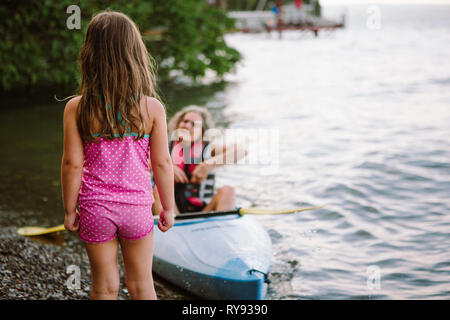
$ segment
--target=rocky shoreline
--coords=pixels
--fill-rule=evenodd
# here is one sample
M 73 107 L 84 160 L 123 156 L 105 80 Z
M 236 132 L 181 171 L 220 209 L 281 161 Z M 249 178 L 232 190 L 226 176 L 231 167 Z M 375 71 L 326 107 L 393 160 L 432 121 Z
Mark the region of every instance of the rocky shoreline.
M 90 298 L 90 287 L 91 283 L 88 257 L 80 240 L 73 234 L 66 232 L 43 237 L 23 237 L 16 233 L 17 227 L 0 227 L 0 299 L 5 300 L 9 299 L 32 300 L 54 299 L 61 300 L 84 300 Z M 154 276 L 155 288 L 159 300 L 176 300 L 195 299 L 186 293 L 174 287 L 162 279 Z M 123 300 L 131 299 L 126 289 L 124 268 L 121 254 L 119 254 L 119 266 L 121 281 L 118 299 Z M 76 282 L 70 282 L 79 269 L 79 288 L 72 288 Z

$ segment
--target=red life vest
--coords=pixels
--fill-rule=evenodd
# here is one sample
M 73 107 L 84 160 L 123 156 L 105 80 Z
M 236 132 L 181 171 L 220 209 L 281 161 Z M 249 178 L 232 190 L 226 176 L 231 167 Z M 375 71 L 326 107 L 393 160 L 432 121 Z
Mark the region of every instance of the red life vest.
M 210 172 L 206 178 L 198 184 L 188 183 L 175 183 L 175 201 L 180 212 L 199 211 L 211 200 L 214 194 L 214 188 L 215 178 L 214 173 Z M 190 151 L 185 156 L 184 151 L 189 147 L 183 147 L 183 145 L 178 142 L 171 141 L 169 148 L 173 163 L 182 169 L 190 181 L 192 173 L 197 165 L 211 157 L 211 149 L 207 146 L 211 146 L 206 142 L 198 141 L 191 144 Z

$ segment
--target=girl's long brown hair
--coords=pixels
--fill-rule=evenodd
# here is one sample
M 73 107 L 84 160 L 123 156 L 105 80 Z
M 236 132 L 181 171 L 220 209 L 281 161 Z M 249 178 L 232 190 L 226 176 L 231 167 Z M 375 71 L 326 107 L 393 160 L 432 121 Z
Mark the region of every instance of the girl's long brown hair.
M 80 64 L 82 76 L 80 91 L 81 98 L 78 111 L 78 128 L 81 138 L 86 141 L 91 141 L 95 139 L 95 135 L 99 134 L 107 139 L 113 139 L 117 133 L 122 139 L 125 133 L 136 132 L 139 138 L 143 137 L 146 131 L 146 126 L 139 103 L 141 97 L 146 96 L 159 98 L 157 94 L 153 59 L 149 54 L 142 40 L 140 32 L 132 20 L 120 12 L 106 11 L 98 14 L 93 18 L 88 26 L 84 43 L 80 53 Z M 94 118 L 100 123 L 100 131 L 94 128 Z

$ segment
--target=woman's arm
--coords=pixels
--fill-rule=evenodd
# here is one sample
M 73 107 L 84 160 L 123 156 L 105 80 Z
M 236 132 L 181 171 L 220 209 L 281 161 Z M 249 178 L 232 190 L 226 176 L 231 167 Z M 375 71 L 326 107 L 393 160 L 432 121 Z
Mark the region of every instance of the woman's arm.
M 170 156 L 167 143 L 168 140 L 167 133 L 166 114 L 163 106 L 157 99 L 148 97 L 147 103 L 150 114 L 154 117 L 150 141 L 150 158 L 155 182 L 159 195 L 162 207 L 158 225 L 162 232 L 166 231 L 172 227 L 174 222 L 174 177 L 171 157 Z
M 247 156 L 247 150 L 239 144 L 234 144 L 230 145 L 212 145 L 211 158 L 204 161 L 208 164 L 214 167 L 220 166 L 225 164 L 236 163 L 240 160 Z
M 199 183 L 208 176 L 209 172 L 213 169 L 220 166 L 231 163 L 236 163 L 247 155 L 247 152 L 244 148 L 237 144 L 227 145 L 213 146 L 211 153 L 212 157 L 204 161 L 197 166 L 192 173 L 191 182 L 194 183 Z
M 68 102 L 65 107 L 63 120 L 64 130 L 64 142 L 61 169 L 61 177 L 63 200 L 63 204 L 65 212 L 65 226 L 68 230 L 75 231 L 78 229 L 78 225 L 76 208 L 77 204 L 79 190 L 80 190 L 84 158 L 82 141 L 77 128 L 77 110 L 80 97 L 75 97 Z

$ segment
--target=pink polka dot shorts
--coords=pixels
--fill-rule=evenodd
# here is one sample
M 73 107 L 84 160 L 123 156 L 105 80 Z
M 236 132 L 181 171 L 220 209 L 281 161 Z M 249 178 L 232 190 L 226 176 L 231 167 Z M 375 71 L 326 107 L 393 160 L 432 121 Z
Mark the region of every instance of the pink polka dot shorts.
M 103 243 L 111 240 L 118 236 L 122 239 L 129 240 L 137 240 L 143 238 L 152 232 L 154 224 L 151 208 L 151 205 L 134 205 L 110 202 L 106 201 L 91 201 L 87 202 L 79 202 L 80 216 L 80 225 L 78 235 L 81 240 L 86 243 L 95 244 Z

